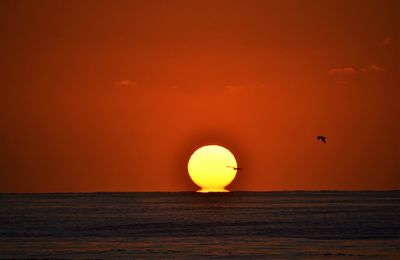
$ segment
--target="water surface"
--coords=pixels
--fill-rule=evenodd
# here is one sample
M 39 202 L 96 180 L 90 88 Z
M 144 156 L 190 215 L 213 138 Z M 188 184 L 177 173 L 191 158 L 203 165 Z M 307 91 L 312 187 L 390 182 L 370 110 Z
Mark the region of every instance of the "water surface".
M 188 192 L 166 193 L 75 193 L 53 194 L 0 194 L 0 258 L 79 258 L 83 259 L 96 258 L 124 259 L 129 258 L 179 258 L 183 259 L 200 258 L 222 258 L 229 257 L 255 259 L 268 257 L 285 259 L 290 258 L 363 258 L 374 259 L 379 258 L 400 259 L 400 191 L 389 191 L 385 192 L 238 192 L 211 194 L 205 194 Z

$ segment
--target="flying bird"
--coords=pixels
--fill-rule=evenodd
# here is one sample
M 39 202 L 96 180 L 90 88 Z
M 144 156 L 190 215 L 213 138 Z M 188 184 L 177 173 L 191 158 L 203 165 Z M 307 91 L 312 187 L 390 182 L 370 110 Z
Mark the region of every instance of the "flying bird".
M 244 170 L 242 168 L 230 166 L 226 166 L 226 167 L 231 168 L 234 170 Z
M 322 136 L 317 136 L 317 140 L 320 141 L 321 141 L 325 144 L 326 144 L 327 138 L 328 137 Z

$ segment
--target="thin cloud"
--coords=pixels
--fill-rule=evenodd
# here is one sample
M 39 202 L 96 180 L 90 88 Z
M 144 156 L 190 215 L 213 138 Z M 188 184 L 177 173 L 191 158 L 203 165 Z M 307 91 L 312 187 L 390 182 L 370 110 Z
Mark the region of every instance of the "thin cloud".
M 381 45 L 386 46 L 392 44 L 393 40 L 391 37 L 388 37 L 386 38 L 381 41 Z
M 363 72 L 367 73 L 370 72 L 383 72 L 384 70 L 383 68 L 379 67 L 380 66 L 374 64 L 370 64 L 369 66 L 364 68 L 360 68 L 360 71 Z
M 235 92 L 240 91 L 238 90 L 242 87 L 235 85 L 227 85 L 224 87 L 226 91 L 231 92 Z
M 369 64 L 368 66 L 359 68 L 349 67 L 335 68 L 331 69 L 328 73 L 331 75 L 347 75 L 359 73 L 373 73 L 384 72 L 385 70 L 381 67 L 375 64 Z
M 115 84 L 115 85 L 120 86 L 126 87 L 129 86 L 135 86 L 139 85 L 137 83 L 130 80 L 120 80 L 122 81 L 117 81 Z
M 353 74 L 357 72 L 357 70 L 355 68 L 351 67 L 343 67 L 341 68 L 334 68 L 329 71 L 329 74 L 332 75 L 349 74 Z

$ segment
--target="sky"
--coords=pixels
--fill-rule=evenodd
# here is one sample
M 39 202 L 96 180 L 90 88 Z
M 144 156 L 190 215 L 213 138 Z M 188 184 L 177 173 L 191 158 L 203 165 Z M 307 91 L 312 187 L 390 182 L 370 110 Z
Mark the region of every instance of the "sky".
M 130 1 L 5 1 L 0 2 L 0 176 L 0 192 L 197 191 L 187 172 L 187 164 L 191 154 L 202 145 L 215 144 L 228 148 L 235 156 L 242 171 L 227 189 L 251 191 L 298 190 L 377 190 L 400 189 L 400 30 L 400 1 L 258 1 L 254 0 Z M 328 144 L 323 144 L 315 139 L 318 134 L 328 136 Z

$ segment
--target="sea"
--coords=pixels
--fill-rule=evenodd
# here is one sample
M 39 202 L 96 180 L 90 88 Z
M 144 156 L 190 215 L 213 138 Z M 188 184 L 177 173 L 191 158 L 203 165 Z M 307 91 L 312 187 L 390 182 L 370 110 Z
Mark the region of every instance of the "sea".
M 288 192 L 256 192 L 204 193 L 188 192 L 105 193 L 4 194 L 0 194 L 0 259 L 228 259 L 400 259 L 400 191 L 318 191 L 312 192 L 300 191 Z

